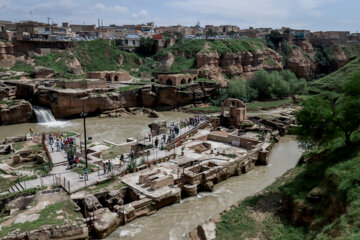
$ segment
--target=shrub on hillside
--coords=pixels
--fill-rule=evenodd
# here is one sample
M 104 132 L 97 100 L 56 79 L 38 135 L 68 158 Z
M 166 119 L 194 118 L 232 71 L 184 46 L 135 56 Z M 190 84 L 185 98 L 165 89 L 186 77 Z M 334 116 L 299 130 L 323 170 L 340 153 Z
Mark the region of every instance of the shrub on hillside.
M 250 82 L 250 87 L 254 89 L 257 93 L 257 99 L 262 100 L 267 99 L 282 98 L 296 94 L 298 92 L 305 87 L 305 79 L 298 79 L 295 74 L 288 70 L 284 70 L 280 72 L 272 71 L 274 72 L 269 73 L 264 70 L 262 70 L 256 73 L 255 72 L 255 77 Z

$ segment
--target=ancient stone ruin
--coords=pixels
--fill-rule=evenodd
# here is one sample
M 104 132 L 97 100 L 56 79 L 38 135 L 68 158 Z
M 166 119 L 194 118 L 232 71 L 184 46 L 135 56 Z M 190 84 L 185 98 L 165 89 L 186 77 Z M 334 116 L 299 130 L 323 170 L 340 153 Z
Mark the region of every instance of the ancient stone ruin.
M 221 124 L 225 126 L 231 126 L 240 127 L 242 122 L 247 119 L 246 118 L 246 106 L 241 100 L 235 99 L 226 99 L 221 105 L 221 117 L 220 115 Z
M 188 84 L 193 83 L 196 78 L 197 80 L 197 74 L 161 74 L 156 78 L 158 78 L 158 82 L 161 84 L 173 86 L 176 86 L 184 84 Z

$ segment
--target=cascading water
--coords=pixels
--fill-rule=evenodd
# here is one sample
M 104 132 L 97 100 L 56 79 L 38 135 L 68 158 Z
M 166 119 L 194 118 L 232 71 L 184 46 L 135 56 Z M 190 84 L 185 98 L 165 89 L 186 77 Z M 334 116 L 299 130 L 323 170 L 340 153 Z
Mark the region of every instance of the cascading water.
M 61 127 L 69 124 L 65 121 L 57 121 L 53 115 L 50 109 L 34 106 L 34 110 L 38 120 L 39 125 L 40 124 L 45 125 L 49 127 Z
M 56 121 L 55 117 L 52 114 L 51 110 L 49 109 L 42 108 L 38 107 L 34 107 L 34 110 L 37 117 L 39 123 L 45 123 L 52 122 Z

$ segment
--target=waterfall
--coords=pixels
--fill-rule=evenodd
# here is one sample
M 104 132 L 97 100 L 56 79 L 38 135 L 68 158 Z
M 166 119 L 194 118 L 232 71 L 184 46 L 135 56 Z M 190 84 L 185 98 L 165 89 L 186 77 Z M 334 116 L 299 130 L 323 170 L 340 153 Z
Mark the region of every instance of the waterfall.
M 67 121 L 57 121 L 53 115 L 50 109 L 40 107 L 36 106 L 33 106 L 33 108 L 37 117 L 38 121 L 38 123 L 47 127 L 64 127 L 70 125 L 71 125 L 71 123 Z
M 39 107 L 34 107 L 34 110 L 37 117 L 39 123 L 43 123 L 56 122 L 56 120 L 52 113 L 50 109 L 43 108 Z

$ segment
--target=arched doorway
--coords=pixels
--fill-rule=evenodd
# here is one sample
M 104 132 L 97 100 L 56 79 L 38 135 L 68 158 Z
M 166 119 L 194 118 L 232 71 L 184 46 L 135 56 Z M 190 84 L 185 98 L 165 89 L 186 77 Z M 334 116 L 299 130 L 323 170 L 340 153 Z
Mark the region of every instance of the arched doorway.
M 188 83 L 192 83 L 193 81 L 190 77 L 188 80 Z
M 186 84 L 186 80 L 184 79 L 182 79 L 181 82 L 181 84 Z
M 106 80 L 110 82 L 111 82 L 111 78 L 110 75 L 106 75 Z
M 115 74 L 114 81 L 118 82 L 116 81 L 119 81 L 117 74 L 116 76 Z
M 166 81 L 166 85 L 172 85 L 172 80 L 171 79 L 167 79 Z

